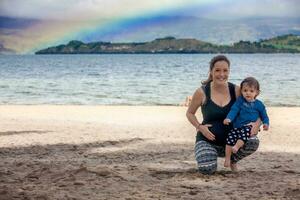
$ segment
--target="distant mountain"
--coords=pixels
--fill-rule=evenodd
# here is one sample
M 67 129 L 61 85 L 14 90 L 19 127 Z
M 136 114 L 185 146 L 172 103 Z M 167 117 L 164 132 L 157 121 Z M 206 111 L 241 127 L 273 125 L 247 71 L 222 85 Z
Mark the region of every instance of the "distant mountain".
M 274 37 L 281 35 L 291 34 L 300 35 L 300 18 L 272 18 L 268 17 L 239 19 L 235 20 L 217 20 L 186 16 L 158 16 L 154 17 L 144 18 L 139 19 L 140 23 L 130 23 L 125 26 L 118 27 L 111 30 L 109 29 L 104 32 L 94 33 L 81 38 L 73 38 L 85 42 L 100 41 L 123 42 L 146 41 L 150 41 L 156 38 L 161 38 L 167 35 L 171 35 L 177 38 L 193 38 L 217 44 L 233 44 L 234 42 L 242 40 L 251 42 Z
M 257 42 L 244 41 L 240 41 L 231 45 L 218 45 L 194 39 L 177 39 L 171 36 L 156 39 L 150 42 L 134 43 L 121 43 L 101 42 L 85 43 L 73 40 L 66 45 L 60 45 L 53 47 L 46 48 L 36 52 L 36 54 L 105 54 L 128 53 L 153 53 L 151 54 L 160 53 L 300 53 L 300 36 L 290 34 L 288 35 L 280 36 L 266 40 L 261 40 Z
M 14 50 L 6 48 L 1 44 L 0 45 L 0 55 L 15 54 L 16 52 Z
M 73 40 L 78 40 L 86 43 L 90 43 L 96 41 L 109 41 L 113 43 L 141 41 L 140 42 L 152 41 L 156 38 L 162 38 L 168 35 L 171 35 L 177 38 L 192 38 L 216 44 L 230 45 L 240 40 L 253 42 L 262 39 L 266 39 L 282 35 L 292 34 L 296 35 L 300 35 L 300 18 L 276 18 L 268 17 L 254 18 L 218 20 L 208 19 L 198 17 L 186 16 L 153 16 L 149 17 L 141 17 L 137 19 L 125 19 L 114 23 L 112 22 L 98 29 L 95 25 L 95 31 L 83 30 L 78 35 L 75 31 Z M 44 32 L 38 29 L 36 29 L 37 25 L 48 25 L 46 24 L 58 25 L 58 30 L 64 21 L 46 21 L 34 19 L 16 18 L 12 18 L 0 16 L 0 44 L 5 44 L 10 48 L 19 51 L 33 48 L 32 43 L 28 43 L 27 37 L 22 38 L 29 30 L 33 31 L 37 41 L 42 41 L 44 37 Z M 66 43 L 70 39 L 64 38 L 48 38 L 54 42 L 49 45 L 57 45 L 61 43 Z M 73 23 L 77 23 L 75 20 Z
M 38 22 L 40 21 L 38 20 L 32 19 L 20 18 L 16 18 L 0 16 L 0 30 L 4 28 L 9 29 L 19 29 L 26 28 L 33 25 Z

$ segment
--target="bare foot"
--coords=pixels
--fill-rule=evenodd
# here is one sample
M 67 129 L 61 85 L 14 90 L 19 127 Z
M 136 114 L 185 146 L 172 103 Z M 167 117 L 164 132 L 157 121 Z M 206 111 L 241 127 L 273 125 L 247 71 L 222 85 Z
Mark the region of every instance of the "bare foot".
M 231 162 L 230 167 L 233 172 L 237 172 L 238 170 L 236 162 L 235 164 L 232 163 Z
M 231 166 L 231 162 L 230 159 L 225 159 L 224 166 L 224 167 L 228 167 Z
M 232 152 L 236 154 L 238 152 L 239 148 L 235 146 L 232 147 Z

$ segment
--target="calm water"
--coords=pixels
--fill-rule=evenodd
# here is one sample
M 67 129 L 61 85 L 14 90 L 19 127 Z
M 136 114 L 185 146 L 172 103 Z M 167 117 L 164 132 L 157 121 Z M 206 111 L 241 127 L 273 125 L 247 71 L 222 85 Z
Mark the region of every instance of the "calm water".
M 200 84 L 201 80 L 206 79 L 208 71 L 208 62 L 215 55 L 205 54 L 170 54 L 168 55 L 32 55 L 0 56 L 0 104 L 78 104 L 101 105 L 177 105 L 184 100 L 186 96 L 191 95 Z M 230 81 L 238 85 L 245 76 L 255 76 L 260 82 L 262 91 L 259 99 L 263 100 L 268 106 L 300 106 L 300 54 L 231 54 L 227 56 L 232 61 Z

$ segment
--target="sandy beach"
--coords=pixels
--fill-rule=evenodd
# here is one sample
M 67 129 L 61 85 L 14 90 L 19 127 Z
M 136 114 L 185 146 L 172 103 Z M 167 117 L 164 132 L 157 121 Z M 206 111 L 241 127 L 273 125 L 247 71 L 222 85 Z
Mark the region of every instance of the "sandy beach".
M 162 106 L 56 106 L 49 105 L 33 106 L 17 106 L 1 105 L 0 113 L 0 199 L 6 200 L 15 199 L 142 199 L 275 199 L 300 199 L 300 107 L 267 107 L 270 118 L 271 127 L 268 132 L 259 132 L 260 144 L 259 150 L 239 163 L 239 172 L 235 173 L 223 167 L 223 158 L 218 159 L 218 170 L 216 174 L 210 176 L 198 174 L 193 152 L 195 137 L 195 131 L 185 117 L 186 107 Z

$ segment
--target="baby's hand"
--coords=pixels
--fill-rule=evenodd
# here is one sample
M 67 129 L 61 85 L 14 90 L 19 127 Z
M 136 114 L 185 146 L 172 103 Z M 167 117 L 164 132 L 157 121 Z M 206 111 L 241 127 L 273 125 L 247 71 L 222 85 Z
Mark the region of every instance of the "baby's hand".
M 229 125 L 231 122 L 231 120 L 227 118 L 225 120 L 224 118 L 223 124 L 225 125 Z
M 269 127 L 269 125 L 268 124 L 264 124 L 263 126 L 263 130 L 266 131 L 268 131 Z

